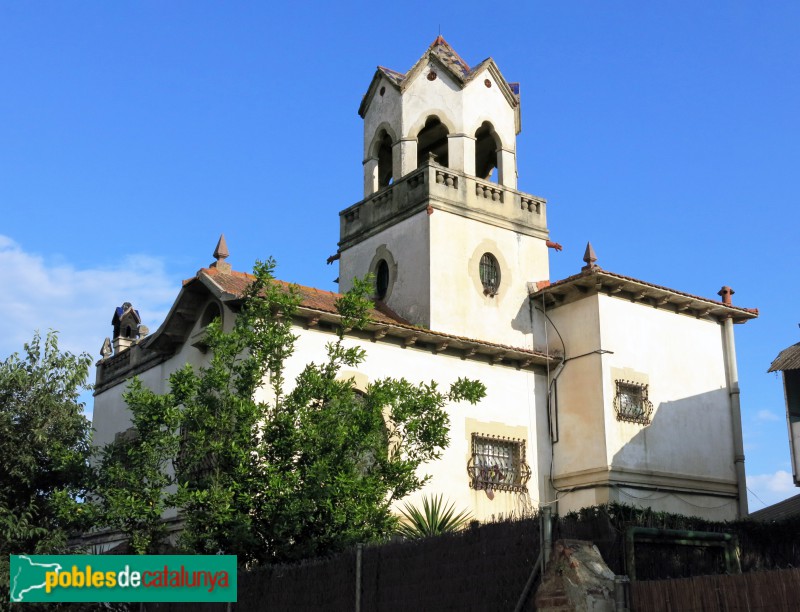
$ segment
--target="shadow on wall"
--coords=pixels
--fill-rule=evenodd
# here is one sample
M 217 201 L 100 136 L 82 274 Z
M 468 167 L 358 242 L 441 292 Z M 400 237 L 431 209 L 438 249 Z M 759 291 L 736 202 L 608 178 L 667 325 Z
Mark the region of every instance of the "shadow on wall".
M 532 330 L 531 317 L 531 305 L 530 300 L 526 295 L 522 301 L 519 309 L 516 315 L 511 321 L 511 327 L 515 330 L 526 334 L 530 334 Z
M 646 425 L 618 420 L 616 406 L 609 407 L 615 413 L 606 437 L 610 448 L 618 447 L 611 462 L 611 468 L 616 470 L 661 472 L 677 477 L 684 476 L 723 480 L 735 483 L 736 477 L 733 460 L 733 434 L 730 416 L 730 407 L 727 389 L 719 389 L 676 400 L 659 403 L 654 409 L 651 422 Z

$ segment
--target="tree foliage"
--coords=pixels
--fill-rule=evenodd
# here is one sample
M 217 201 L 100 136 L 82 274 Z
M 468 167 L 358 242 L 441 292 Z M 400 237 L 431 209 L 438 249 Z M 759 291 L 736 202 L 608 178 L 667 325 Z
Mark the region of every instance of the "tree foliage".
M 267 379 L 275 397 L 280 399 L 284 383 L 285 362 L 293 352 L 295 339 L 291 325 L 299 302 L 296 292 L 273 280 L 274 260 L 265 263 L 257 262 L 254 269 L 254 280 L 246 291 L 242 306 L 229 333 L 224 332 L 219 319 L 208 326 L 206 339 L 211 355 L 210 365 L 197 371 L 187 367 L 171 378 L 170 383 L 183 408 L 182 417 L 183 440 L 178 470 L 180 486 L 176 500 L 186 519 L 181 543 L 193 551 L 207 553 L 225 552 L 251 558 L 261 545 L 254 529 L 256 500 L 270 484 L 262 479 L 260 439 L 262 422 L 267 418 L 266 406 L 255 399 L 264 392 L 263 385 Z
M 0 563 L 6 566 L 0 570 L 0 574 L 7 574 L 8 555 L 24 553 L 49 554 L 64 552 L 69 537 L 85 527 L 89 518 L 86 506 L 77 500 L 86 493 L 89 482 L 90 425 L 83 413 L 83 405 L 79 400 L 80 391 L 90 388 L 86 384 L 91 357 L 87 354 L 76 355 L 59 351 L 57 333 L 51 330 L 43 339 L 37 331 L 30 343 L 25 344 L 23 355 L 15 353 L 0 363 L 0 517 Z
M 126 396 L 133 414 L 152 415 L 151 407 L 177 415 L 181 425 L 172 427 L 165 421 L 138 438 L 143 445 L 151 434 L 158 440 L 171 436 L 177 447 L 156 443 L 149 446 L 160 449 L 162 459 L 175 465 L 178 488 L 175 497 L 153 499 L 154 513 L 161 502 L 179 507 L 184 524 L 180 545 L 193 552 L 238 554 L 241 561 L 269 562 L 294 560 L 330 553 L 356 542 L 374 541 L 390 536 L 397 523 L 390 506 L 427 482 L 419 467 L 438 457 L 449 442 L 449 421 L 445 406 L 454 401 L 478 402 L 486 392 L 482 383 L 460 379 L 444 391 L 434 382 L 417 385 L 403 379 L 386 378 L 357 391 L 354 380 L 342 373 L 364 363 L 365 351 L 348 340 L 347 334 L 368 324 L 370 280 L 356 280 L 354 288 L 338 301 L 339 327 L 335 340 L 327 344 L 324 360 L 307 364 L 291 384 L 286 381 L 287 360 L 293 355 L 296 339 L 292 329 L 300 299 L 295 289 L 273 280 L 274 261 L 256 264 L 254 275 L 231 330 L 224 331 L 219 321 L 210 324 L 205 334 L 211 360 L 206 367 L 195 370 L 189 365 L 170 376 L 170 394 L 161 397 L 137 385 Z M 120 500 L 126 500 L 141 481 L 142 474 L 129 483 L 120 482 Z
M 180 411 L 176 404 L 174 395 L 158 395 L 143 386 L 140 380 L 134 379 L 123 397 L 131 411 L 133 427 L 118 434 L 115 440 L 101 450 L 101 459 L 97 467 L 94 490 L 98 508 L 98 526 L 119 530 L 127 536 L 130 548 L 135 554 L 154 554 L 160 552 L 167 535 L 167 525 L 162 519 L 163 512 L 173 505 L 169 487 L 175 482 L 172 460 L 178 449 L 178 438 L 176 434 L 179 425 Z

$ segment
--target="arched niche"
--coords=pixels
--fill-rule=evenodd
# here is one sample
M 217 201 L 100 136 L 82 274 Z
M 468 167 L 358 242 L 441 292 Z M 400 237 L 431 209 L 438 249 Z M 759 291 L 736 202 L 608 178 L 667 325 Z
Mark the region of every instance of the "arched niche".
M 417 167 L 420 167 L 426 163 L 429 153 L 433 153 L 436 157 L 436 162 L 443 166 L 448 167 L 449 163 L 448 154 L 448 138 L 449 130 L 437 116 L 429 116 L 421 129 L 417 135 Z
M 377 158 L 378 162 L 378 183 L 377 188 L 380 189 L 393 183 L 393 143 L 392 138 L 387 131 L 382 129 L 377 135 L 376 141 L 373 146 L 373 157 Z
M 222 313 L 218 303 L 213 301 L 208 303 L 208 304 L 204 310 L 200 320 L 200 327 L 204 328 L 216 319 L 221 319 Z
M 497 181 L 498 174 L 495 170 L 499 168 L 499 157 L 502 147 L 502 143 L 493 126 L 490 122 L 484 121 L 480 127 L 475 131 L 475 175 L 480 179 Z

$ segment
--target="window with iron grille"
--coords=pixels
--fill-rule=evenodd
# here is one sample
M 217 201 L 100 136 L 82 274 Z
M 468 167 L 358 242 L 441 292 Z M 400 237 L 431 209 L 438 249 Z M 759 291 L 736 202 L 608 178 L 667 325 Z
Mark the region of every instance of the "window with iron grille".
M 531 474 L 530 468 L 525 461 L 525 444 L 523 440 L 477 434 L 472 434 L 472 453 L 467 468 L 470 479 L 470 487 L 479 490 L 524 491 Z
M 484 290 L 485 295 L 494 296 L 498 291 L 500 280 L 500 275 L 499 266 L 496 258 L 489 253 L 485 253 L 481 258 L 479 268 L 480 277 Z
M 614 402 L 614 406 L 617 414 L 617 420 L 631 422 L 645 425 L 650 423 L 653 409 L 653 405 L 648 398 L 648 385 L 629 381 L 616 380 L 616 394 Z

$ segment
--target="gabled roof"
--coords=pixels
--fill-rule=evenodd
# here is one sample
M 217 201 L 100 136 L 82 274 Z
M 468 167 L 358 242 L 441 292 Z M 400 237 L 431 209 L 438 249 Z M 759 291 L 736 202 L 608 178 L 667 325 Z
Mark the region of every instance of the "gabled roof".
M 363 118 L 380 81 L 384 77 L 399 90 L 403 91 L 419 72 L 425 68 L 429 59 L 435 60 L 442 67 L 463 87 L 468 83 L 485 68 L 490 70 L 510 105 L 515 108 L 519 103 L 519 83 L 509 84 L 502 75 L 499 69 L 492 58 L 488 58 L 479 63 L 475 68 L 471 68 L 458 54 L 440 34 L 407 73 L 402 73 L 382 66 L 378 67 L 368 89 L 363 98 L 358 113 Z
M 393 84 L 399 88 L 402 84 L 404 80 L 406 75 L 388 68 L 380 66 L 378 66 L 378 71 L 384 74 L 389 80 Z
M 800 342 L 783 350 L 770 365 L 768 372 L 792 370 L 796 370 L 800 369 Z
M 469 76 L 471 70 L 469 66 L 445 40 L 440 34 L 434 41 L 426 54 L 429 53 L 438 59 L 455 74 L 459 75 L 465 79 Z
M 429 348 L 435 353 L 446 351 L 455 352 L 463 358 L 473 357 L 487 359 L 494 364 L 504 363 L 519 368 L 540 367 L 557 361 L 558 355 L 528 348 L 516 347 L 434 331 L 413 325 L 399 316 L 379 300 L 369 314 L 370 321 L 361 333 L 371 335 L 374 340 L 387 339 L 399 340 L 406 347 L 413 346 Z M 203 301 L 199 296 L 209 291 L 223 302 L 233 305 L 242 299 L 254 277 L 250 274 L 234 271 L 224 271 L 213 267 L 200 269 L 195 277 L 185 280 L 179 295 L 159 329 L 139 344 L 140 348 L 153 350 L 163 354 L 172 352 L 187 339 L 193 323 L 200 316 L 199 308 Z M 343 295 L 336 293 L 275 280 L 285 288 L 293 287 L 299 294 L 301 299 L 297 314 L 309 328 L 325 325 L 332 330 L 340 321 L 335 302 Z
M 242 298 L 247 288 L 254 279 L 254 275 L 236 271 L 222 272 L 215 268 L 202 268 L 194 278 L 185 280 L 183 286 L 206 279 L 219 289 L 223 295 L 219 297 L 236 300 Z M 293 286 L 300 296 L 300 307 L 304 309 L 311 309 L 329 313 L 337 313 L 336 302 L 343 295 L 336 293 L 300 285 L 296 285 L 279 280 L 273 281 L 288 289 Z M 369 314 L 371 320 L 380 323 L 388 323 L 406 325 L 411 325 L 383 304 L 378 303 Z
M 767 522 L 778 521 L 800 516 L 800 494 L 787 499 L 749 514 L 749 518 L 760 521 Z
M 597 266 L 551 284 L 536 283 L 529 287 L 529 293 L 532 298 L 545 299 L 550 309 L 591 294 L 599 292 L 683 314 L 699 318 L 709 316 L 719 320 L 730 317 L 736 323 L 742 323 L 758 317 L 758 309 L 744 308 L 679 291 L 630 277 L 606 271 Z
M 137 323 L 141 323 L 141 318 L 139 314 L 138 310 L 134 309 L 130 303 L 126 302 L 121 306 L 116 307 L 114 314 L 112 318 L 112 325 L 116 325 L 126 314 L 131 314 L 135 319 Z

